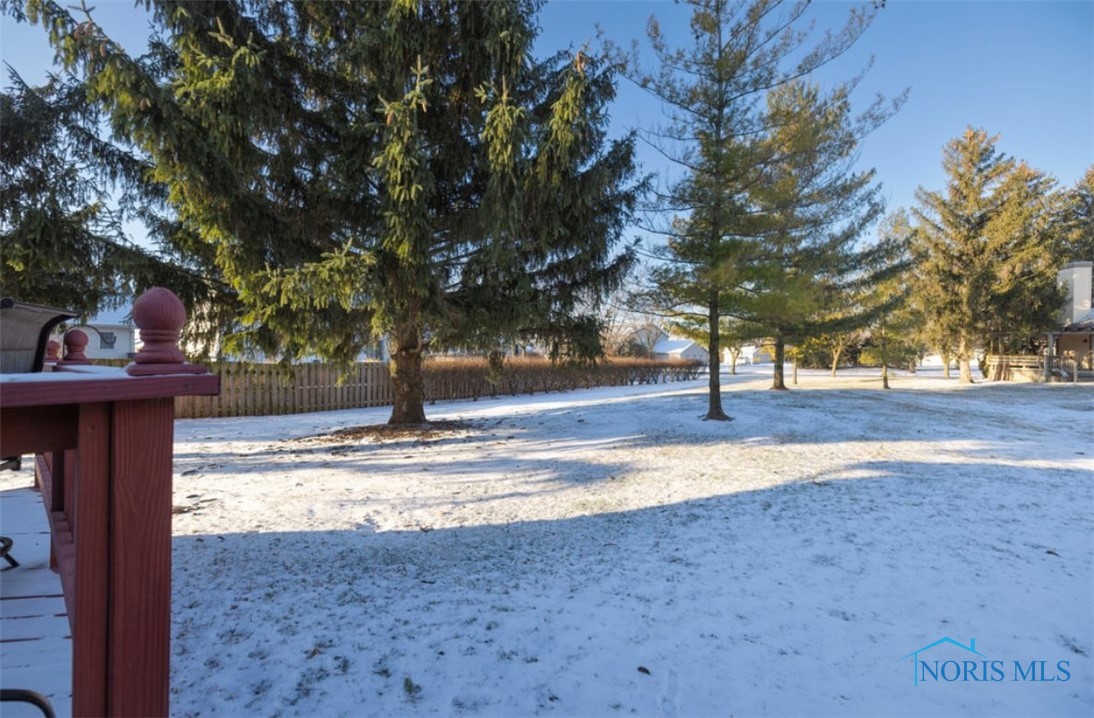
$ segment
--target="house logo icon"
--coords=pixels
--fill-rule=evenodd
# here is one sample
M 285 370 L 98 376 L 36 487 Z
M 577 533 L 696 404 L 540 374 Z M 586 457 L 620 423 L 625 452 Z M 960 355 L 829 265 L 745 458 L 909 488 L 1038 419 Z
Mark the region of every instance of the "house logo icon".
M 982 658 L 987 658 L 983 654 L 976 650 L 976 642 L 974 638 L 969 640 L 969 645 L 965 645 L 949 637 L 943 637 L 902 657 L 900 660 L 912 659 L 914 684 L 918 686 L 919 682 L 919 654 L 927 651 L 943 644 L 950 644 L 960 648 Z

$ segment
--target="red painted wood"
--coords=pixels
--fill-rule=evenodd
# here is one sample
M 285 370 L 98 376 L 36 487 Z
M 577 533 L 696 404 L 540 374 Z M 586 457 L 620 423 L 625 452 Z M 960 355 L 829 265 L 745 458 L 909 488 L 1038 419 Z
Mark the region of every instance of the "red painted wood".
M 79 329 L 72 329 L 65 333 L 63 339 L 65 352 L 63 358 L 58 363 L 58 365 L 86 365 L 90 363 L 85 352 L 87 346 L 89 342 L 89 338 L 85 332 Z
M 171 291 L 161 287 L 153 287 L 142 294 L 134 303 L 131 316 L 135 325 L 139 328 L 142 341 L 142 348 L 134 359 L 135 365 L 173 365 L 183 363 L 185 358 L 178 345 L 181 330 L 187 320 L 184 306 L 180 299 Z
M 78 380 L 50 380 L 48 375 L 37 381 L 0 382 L 0 407 L 5 411 L 19 407 L 45 406 L 103 401 L 120 401 L 191 395 L 216 395 L 219 391 L 219 377 L 212 375 L 176 375 L 134 378 L 119 369 L 110 373 L 100 370 L 92 374 L 81 375 Z
M 53 471 L 54 467 L 63 472 L 63 458 L 64 452 L 59 451 L 48 454 L 40 454 L 35 456 L 35 483 L 42 495 L 44 507 L 51 527 L 50 568 L 56 572 L 59 567 L 57 553 L 58 530 L 56 524 L 58 520 L 63 521 L 67 528 L 67 520 L 60 509 L 63 505 L 63 473 L 59 474 L 60 478 L 55 481 Z
M 51 528 L 51 561 L 60 574 L 73 640 L 73 713 L 77 716 L 121 715 L 150 716 L 169 714 L 171 526 L 171 489 L 174 399 L 177 395 L 217 395 L 220 381 L 216 376 L 174 374 L 135 378 L 122 372 L 77 366 L 54 375 L 0 377 L 0 456 L 36 452 L 36 482 L 43 491 Z M 172 371 L 175 367 L 146 361 L 141 370 Z M 170 336 L 153 337 L 164 344 Z
M 70 612 L 73 631 L 73 711 L 75 716 L 108 716 L 107 683 L 109 631 L 121 628 L 109 625 L 109 574 L 111 567 L 109 536 L 111 510 L 110 497 L 111 406 L 105 402 L 80 405 L 79 426 L 79 454 L 78 458 L 79 486 L 74 499 L 74 505 L 66 510 L 74 529 L 75 553 L 75 610 Z M 63 575 L 67 569 L 62 552 L 58 557 Z
M 75 595 L 76 577 L 76 551 L 73 533 L 67 520 L 61 512 L 56 512 L 48 515 L 52 533 L 51 548 L 51 566 L 60 576 L 65 603 L 70 625 L 70 629 L 74 629 L 75 623 L 76 599 Z
M 35 456 L 35 486 L 41 493 L 45 509 L 47 514 L 51 512 L 53 504 L 52 477 L 53 453 L 49 454 L 40 454 Z
M 53 452 L 48 456 L 52 457 L 49 463 L 50 486 L 48 492 L 43 491 L 43 497 L 46 504 L 47 512 L 58 511 L 63 511 L 65 506 L 65 485 L 64 481 L 67 451 L 59 450 Z M 60 481 L 52 480 L 54 476 L 60 477 Z
M 116 403 L 113 420 L 111 503 L 113 507 L 110 548 L 113 569 L 110 579 L 110 625 L 125 625 L 127 630 L 110 632 L 108 713 L 115 716 L 167 716 L 169 704 L 171 595 L 171 503 L 173 415 L 173 399 Z
M 73 449 L 56 453 L 54 477 L 56 476 L 54 494 L 56 505 L 54 510 L 62 512 L 72 525 L 74 531 L 78 517 L 75 512 L 76 478 L 79 456 L 77 449 Z
M 0 388 L 0 406 L 4 407 L 0 415 L 0 456 L 13 456 L 74 447 L 76 443 L 76 407 L 63 405 L 43 406 L 25 406 L 9 408 L 7 384 Z

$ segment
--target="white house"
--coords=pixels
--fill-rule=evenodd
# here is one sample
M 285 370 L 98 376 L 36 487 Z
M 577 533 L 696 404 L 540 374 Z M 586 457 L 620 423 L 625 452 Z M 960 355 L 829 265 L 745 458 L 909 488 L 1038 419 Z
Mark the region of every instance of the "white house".
M 1079 322 L 1088 317 L 1092 310 L 1092 299 L 1094 292 L 1094 262 L 1086 261 L 1076 261 L 1068 264 L 1058 272 L 1058 284 L 1065 294 L 1065 301 L 1063 325 Z
M 1050 342 L 1055 335 L 1054 355 L 1061 357 L 1067 357 L 1077 361 L 1080 371 L 1094 371 L 1094 306 L 1094 262 L 1086 261 L 1077 261 L 1066 265 L 1058 274 L 1058 284 L 1064 292 L 1066 299 L 1062 320 L 1063 328 L 1050 335 Z
M 686 339 L 675 339 L 666 337 L 661 339 L 653 346 L 652 355 L 654 359 L 675 359 L 694 360 L 705 362 L 709 360 L 709 352 L 692 340 Z
M 131 308 L 128 304 L 118 309 L 99 313 L 85 322 L 70 324 L 69 328 L 81 329 L 88 335 L 89 342 L 85 352 L 89 359 L 128 359 L 137 351 L 137 331 L 130 318 Z

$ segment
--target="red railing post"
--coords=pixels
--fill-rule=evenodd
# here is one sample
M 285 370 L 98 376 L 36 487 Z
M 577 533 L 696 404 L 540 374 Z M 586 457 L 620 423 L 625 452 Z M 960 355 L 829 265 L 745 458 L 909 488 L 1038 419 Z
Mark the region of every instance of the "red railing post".
M 61 359 L 60 354 L 61 344 L 55 340 L 51 339 L 47 342 L 44 363 L 55 364 Z
M 111 505 L 109 490 L 111 467 L 110 404 L 105 402 L 80 404 L 78 422 L 78 451 L 74 457 L 66 457 L 66 473 L 77 468 L 78 474 L 74 483 L 79 487 L 72 493 L 66 493 L 63 511 L 71 537 L 71 544 L 60 543 L 57 551 L 74 551 L 73 561 L 60 559 L 62 578 L 69 581 L 65 591 L 69 612 L 73 638 L 73 716 L 111 715 L 107 687 L 110 665 L 108 634 L 121 628 L 110 623 L 111 611 L 108 579 L 113 567 L 114 558 L 110 553 Z
M 146 346 L 125 372 L 83 366 L 87 336 L 77 329 L 65 334 L 66 355 L 55 371 L 32 378 L 0 376 L 0 456 L 36 453 L 36 476 L 41 486 L 51 529 L 51 559 L 60 574 L 73 637 L 73 714 L 77 716 L 161 716 L 169 713 L 171 590 L 171 495 L 174 397 L 217 394 L 220 381 L 183 360 L 176 341 L 186 317 L 178 298 L 165 290 L 153 290 L 136 301 L 133 315 Z
M 89 339 L 86 333 L 78 329 L 72 329 L 65 333 L 63 338 L 65 349 L 64 358 L 57 362 L 58 366 L 63 366 L 84 365 L 91 364 L 85 352 Z

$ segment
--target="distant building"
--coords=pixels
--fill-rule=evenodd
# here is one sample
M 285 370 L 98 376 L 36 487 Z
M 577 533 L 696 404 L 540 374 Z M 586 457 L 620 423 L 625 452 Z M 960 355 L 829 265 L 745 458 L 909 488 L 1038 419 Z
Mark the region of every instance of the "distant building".
M 692 340 L 686 339 L 676 339 L 665 337 L 657 342 L 653 347 L 652 355 L 654 359 L 673 359 L 694 360 L 704 362 L 709 361 L 709 354 L 707 350 Z
M 1086 261 L 1068 263 L 1058 274 L 1058 283 L 1065 295 L 1065 303 L 1062 320 L 1062 328 L 1050 336 L 1055 336 L 1054 356 L 1076 360 L 1080 371 L 1094 371 L 1094 352 L 1092 346 L 1094 335 L 1094 262 Z
M 740 347 L 736 361 L 737 366 L 768 363 L 773 362 L 773 356 L 769 348 L 763 346 L 748 344 Z M 723 363 L 728 365 L 732 358 L 732 352 L 728 349 L 723 349 Z
M 127 305 L 116 310 L 101 312 L 82 323 L 69 325 L 69 327 L 83 330 L 90 339 L 85 352 L 89 359 L 124 359 L 131 358 L 137 350 L 137 331 L 130 317 L 131 307 Z

